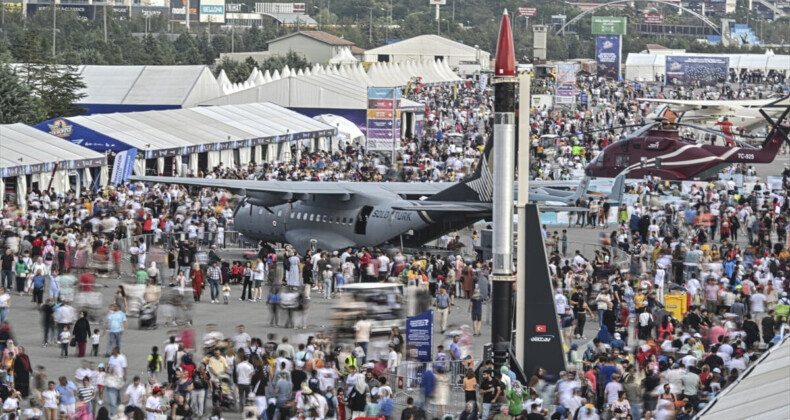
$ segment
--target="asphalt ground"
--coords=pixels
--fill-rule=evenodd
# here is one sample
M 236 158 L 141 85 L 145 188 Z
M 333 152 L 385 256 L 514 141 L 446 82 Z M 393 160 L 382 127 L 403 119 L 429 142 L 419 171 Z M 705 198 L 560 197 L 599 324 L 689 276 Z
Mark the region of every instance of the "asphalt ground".
M 233 336 L 237 325 L 244 324 L 251 336 L 265 339 L 268 333 L 274 333 L 278 339 L 286 334 L 294 344 L 304 342 L 308 335 L 330 331 L 334 300 L 326 300 L 314 293 L 310 305 L 306 330 L 296 330 L 269 326 L 269 311 L 264 302 L 252 303 L 239 301 L 241 286 L 233 285 L 229 304 L 210 304 L 207 290 L 201 303 L 194 304 L 192 312 L 196 343 L 203 335 L 207 324 L 215 324 L 229 338 Z M 27 296 L 12 295 L 11 306 L 8 317 L 16 344 L 25 346 L 33 366 L 42 365 L 46 367 L 48 379 L 53 380 L 62 375 L 73 379 L 76 370 L 85 360 L 97 364 L 108 360 L 103 356 L 107 350 L 107 336 L 102 337 L 100 356 L 81 359 L 71 356 L 65 359 L 60 358 L 60 348 L 56 345 L 42 347 L 43 336 L 39 311 Z M 161 352 L 169 333 L 174 328 L 160 325 L 157 329 L 145 330 L 138 328 L 138 319 L 129 317 L 127 328 L 122 337 L 122 352 L 128 359 L 128 378 L 137 375 L 146 378 L 147 357 L 153 345 L 159 346 Z M 585 249 L 585 245 L 596 245 L 600 229 L 588 229 L 570 228 L 569 233 L 570 244 L 569 255 L 576 249 Z M 490 326 L 487 321 L 490 313 L 490 306 L 486 305 L 484 311 L 482 336 L 472 338 L 469 350 L 475 359 L 481 358 L 484 344 L 490 341 Z M 460 325 L 471 325 L 471 317 L 467 312 L 468 300 L 458 299 L 449 316 L 449 331 Z M 117 287 L 122 281 L 131 282 L 131 274 L 125 272 L 122 279 L 99 278 L 107 287 L 98 288 L 103 297 L 104 307 L 108 306 Z M 757 168 L 760 176 L 779 175 L 784 164 L 790 162 L 788 155 L 781 155 L 771 164 L 761 165 Z M 597 323 L 589 319 L 585 332 L 586 337 L 593 337 L 597 330 Z M 444 338 L 437 327 L 435 331 L 435 345 L 439 344 Z M 236 415 L 228 414 L 225 418 L 241 418 Z M 70 348 L 69 353 L 76 354 L 76 348 Z M 102 327 L 91 323 L 91 329 Z M 383 340 L 378 340 L 379 346 L 385 345 Z M 163 321 L 160 310 L 159 323 Z M 123 270 L 129 270 L 127 263 Z M 242 251 L 238 251 L 239 258 Z

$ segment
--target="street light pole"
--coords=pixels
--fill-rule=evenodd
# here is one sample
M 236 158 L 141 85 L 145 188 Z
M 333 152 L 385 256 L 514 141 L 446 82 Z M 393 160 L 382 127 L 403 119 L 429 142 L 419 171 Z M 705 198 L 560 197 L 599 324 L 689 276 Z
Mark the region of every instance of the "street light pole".
M 54 58 L 56 54 L 56 13 L 57 7 L 55 1 L 56 0 L 53 0 L 52 4 L 53 12 L 53 25 L 52 46 L 52 56 L 54 60 Z
M 372 45 L 372 36 L 373 30 L 372 32 L 373 23 L 372 8 L 370 8 L 369 11 L 369 20 L 370 18 L 369 27 L 369 45 Z

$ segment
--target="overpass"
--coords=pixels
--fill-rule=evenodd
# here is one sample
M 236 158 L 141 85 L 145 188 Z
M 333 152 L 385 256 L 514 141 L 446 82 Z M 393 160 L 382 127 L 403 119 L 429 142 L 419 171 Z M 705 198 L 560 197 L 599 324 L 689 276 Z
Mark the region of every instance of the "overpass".
M 770 10 L 774 13 L 774 18 L 784 17 L 788 15 L 787 11 L 777 6 L 777 4 L 768 0 L 753 0 L 753 2 L 757 3 Z

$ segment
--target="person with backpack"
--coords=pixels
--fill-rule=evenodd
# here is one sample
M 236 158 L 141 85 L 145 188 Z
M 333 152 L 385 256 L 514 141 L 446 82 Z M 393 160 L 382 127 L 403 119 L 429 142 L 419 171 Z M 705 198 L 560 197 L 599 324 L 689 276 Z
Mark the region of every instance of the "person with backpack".
M 336 420 L 338 417 L 338 409 L 339 403 L 338 398 L 334 395 L 334 391 L 333 387 L 329 386 L 326 390 L 324 397 L 327 402 L 327 409 L 325 417 L 325 420 Z M 339 420 L 345 420 L 344 418 Z
M 148 355 L 147 362 L 147 370 L 151 378 L 157 379 L 158 374 L 161 370 L 163 362 L 163 358 L 158 352 L 159 350 L 157 346 L 153 346 L 151 354 Z

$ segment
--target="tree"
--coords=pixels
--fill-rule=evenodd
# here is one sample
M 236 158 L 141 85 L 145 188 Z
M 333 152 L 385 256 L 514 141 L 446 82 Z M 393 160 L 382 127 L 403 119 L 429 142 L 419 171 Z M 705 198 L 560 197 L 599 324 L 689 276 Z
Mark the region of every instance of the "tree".
M 38 105 L 36 99 L 31 93 L 29 88 L 18 76 L 14 70 L 7 64 L 0 64 L 0 124 L 24 123 L 31 124 L 38 122 Z
M 81 77 L 74 66 L 65 66 L 48 63 L 30 65 L 29 77 L 30 81 L 30 89 L 38 100 L 39 114 L 45 119 L 78 115 L 87 110 L 76 103 L 87 95 L 83 92 L 86 86 Z

